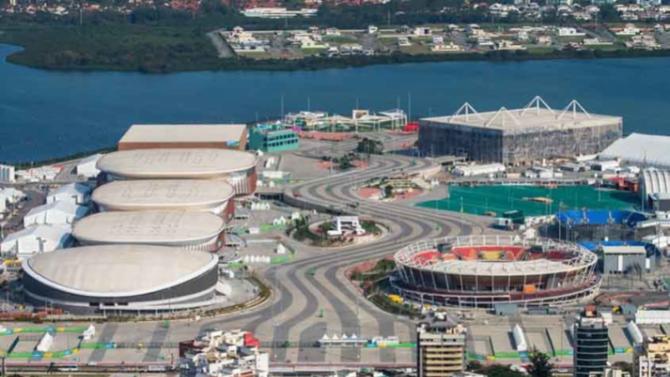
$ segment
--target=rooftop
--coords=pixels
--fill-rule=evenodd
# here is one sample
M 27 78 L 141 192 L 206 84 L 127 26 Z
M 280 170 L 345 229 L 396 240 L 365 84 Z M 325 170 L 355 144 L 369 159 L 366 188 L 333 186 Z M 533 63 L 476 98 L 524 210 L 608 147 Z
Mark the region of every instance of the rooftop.
M 604 159 L 620 159 L 629 163 L 642 164 L 645 166 L 653 166 L 666 168 L 670 168 L 670 156 L 667 152 L 670 148 L 670 136 L 654 135 L 633 133 L 628 136 L 620 139 L 616 141 L 599 154 L 599 158 Z
M 153 208 L 163 205 L 171 207 L 179 207 L 219 205 L 232 197 L 234 193 L 233 188 L 228 184 L 222 181 L 210 180 L 135 180 L 133 181 L 115 181 L 102 185 L 93 192 L 92 199 L 98 204 L 111 207 L 124 206 Z
M 119 151 L 110 153 L 100 158 L 97 163 L 97 168 L 102 171 L 119 177 L 140 179 L 159 178 L 180 178 L 203 179 L 217 178 L 229 173 L 250 169 L 256 165 L 256 156 L 251 153 L 234 150 L 207 148 L 190 148 L 178 149 L 143 149 Z
M 576 100 L 571 101 L 563 110 L 556 110 L 549 107 L 541 97 L 535 97 L 526 107 L 515 109 L 508 109 L 503 107 L 496 111 L 477 112 L 468 102 L 461 106 L 453 115 L 423 118 L 423 121 L 436 123 L 457 125 L 475 128 L 483 128 L 502 131 L 506 133 L 526 132 L 535 130 L 558 129 L 570 129 L 605 126 L 621 122 L 621 117 L 593 114 L 586 111 Z
M 134 212 L 103 212 L 86 217 L 75 223 L 72 235 L 80 241 L 95 243 L 131 243 L 136 244 L 199 241 L 209 239 L 216 236 L 223 231 L 225 225 L 222 218 L 207 212 L 161 211 L 144 211 Z
M 200 275 L 216 265 L 217 259 L 215 255 L 205 252 L 183 250 L 176 248 L 156 246 L 119 245 L 117 246 L 95 246 L 64 249 L 54 253 L 44 253 L 36 255 L 23 262 L 24 271 L 36 279 L 44 283 L 72 293 L 96 296 L 126 296 L 152 292 L 174 286 Z
M 19 231 L 7 235 L 3 240 L 3 242 L 10 242 L 25 237 L 32 236 L 50 240 L 57 242 L 68 236 L 71 230 L 70 225 L 65 224 L 49 225 L 41 225 L 30 226 Z
M 175 124 L 171 125 L 159 124 L 139 124 L 130 126 L 118 143 L 128 143 L 151 142 L 161 143 L 180 142 L 184 143 L 193 142 L 228 142 L 235 143 L 239 142 L 246 130 L 246 125 L 242 124 Z
M 63 185 L 53 190 L 49 190 L 48 196 L 57 196 L 70 195 L 87 194 L 91 192 L 91 188 L 87 185 L 81 183 L 75 182 L 77 183 L 71 183 Z
M 47 211 L 57 211 L 65 213 L 75 215 L 80 214 L 82 215 L 89 210 L 86 207 L 79 205 L 73 203 L 68 201 L 55 201 L 50 203 L 44 204 L 33 208 L 25 215 L 26 217 Z

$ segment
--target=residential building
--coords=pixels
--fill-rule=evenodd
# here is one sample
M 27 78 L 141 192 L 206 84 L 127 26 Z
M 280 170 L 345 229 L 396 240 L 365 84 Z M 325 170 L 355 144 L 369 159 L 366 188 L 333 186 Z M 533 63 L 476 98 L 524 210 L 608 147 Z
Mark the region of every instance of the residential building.
M 422 323 L 417 326 L 417 377 L 435 377 L 452 376 L 465 370 L 466 330 L 464 327 L 444 315 L 437 314 L 431 322 Z
M 604 375 L 607 368 L 609 339 L 606 321 L 593 305 L 589 305 L 584 310 L 577 318 L 573 328 L 574 345 L 573 350 L 573 364 L 575 377 L 589 377 L 595 375 Z
M 665 335 L 661 336 L 655 336 L 646 339 L 642 345 L 635 350 L 634 362 L 634 366 L 633 370 L 636 377 L 657 377 L 670 375 L 670 336 Z
M 199 375 L 218 377 L 231 377 L 250 376 L 265 377 L 269 376 L 269 353 L 259 351 L 260 343 L 258 339 L 254 337 L 252 333 L 240 330 L 225 331 L 215 330 L 208 332 L 194 340 L 180 343 L 179 348 L 180 356 L 188 367 L 189 372 Z

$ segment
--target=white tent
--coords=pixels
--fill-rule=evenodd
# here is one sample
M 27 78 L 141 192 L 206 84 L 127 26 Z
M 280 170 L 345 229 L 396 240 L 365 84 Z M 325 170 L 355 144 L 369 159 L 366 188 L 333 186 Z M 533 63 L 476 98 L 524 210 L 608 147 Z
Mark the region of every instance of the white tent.
M 660 168 L 670 168 L 670 136 L 651 135 L 645 134 L 634 133 L 616 141 L 599 154 L 599 159 L 606 160 L 618 159 L 633 164 L 645 166 L 652 166 Z
M 96 166 L 97 162 L 103 155 L 98 153 L 87 157 L 80 160 L 75 167 L 75 172 L 78 176 L 82 176 L 88 178 L 96 178 L 100 171 Z
M 20 259 L 24 259 L 36 253 L 49 252 L 61 248 L 67 247 L 71 241 L 70 233 L 71 229 L 69 225 L 34 225 L 9 235 L 0 243 L 0 253 L 15 255 Z
M 88 211 L 87 207 L 82 206 L 66 201 L 58 201 L 36 207 L 30 210 L 24 218 L 24 226 L 28 227 L 32 225 L 45 224 L 70 224 L 74 221 L 86 215 Z
M 0 190 L 0 197 L 4 198 L 7 203 L 15 203 L 26 198 L 26 194 L 23 192 L 19 190 L 12 187 L 6 187 L 1 189 Z
M 72 183 L 61 186 L 54 190 L 50 190 L 45 202 L 50 203 L 58 201 L 68 201 L 77 204 L 87 204 L 90 200 L 91 188 L 87 185 L 80 183 Z

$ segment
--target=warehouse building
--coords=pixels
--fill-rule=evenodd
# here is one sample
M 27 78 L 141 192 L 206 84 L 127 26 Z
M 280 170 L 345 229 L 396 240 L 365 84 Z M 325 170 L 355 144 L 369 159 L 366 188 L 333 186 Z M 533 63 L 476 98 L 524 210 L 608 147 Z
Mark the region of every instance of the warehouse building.
M 118 142 L 118 150 L 152 149 L 157 148 L 219 148 L 245 151 L 247 142 L 247 129 L 245 124 L 208 124 L 206 125 L 132 125 Z
M 234 205 L 232 200 L 234 193 L 233 188 L 224 182 L 212 180 L 129 180 L 110 182 L 99 187 L 93 192 L 92 199 L 101 211 L 136 211 L 159 210 L 172 210 L 210 212 L 228 219 L 234 213 Z
M 146 179 L 186 179 L 219 180 L 226 181 L 234 187 L 237 195 L 251 194 L 255 191 L 257 178 L 256 171 L 257 160 L 255 155 L 247 152 L 211 148 L 209 149 L 155 149 L 119 151 L 107 154 L 98 161 L 97 166 L 104 174 L 103 180 Z
M 670 210 L 670 171 L 666 170 L 662 170 L 655 168 L 643 169 L 641 176 L 641 183 L 640 188 L 642 203 L 645 208 L 653 209 L 656 211 L 666 211 Z
M 87 185 L 80 183 L 71 183 L 59 187 L 53 190 L 50 190 L 46 198 L 46 202 L 49 203 L 60 201 L 66 201 L 80 205 L 85 205 L 89 203 L 92 189 Z
M 162 211 L 140 211 L 138 212 L 103 212 L 86 217 L 75 223 L 73 230 L 73 235 L 80 245 L 134 244 L 168 246 L 177 247 L 187 250 L 218 251 L 223 245 L 223 233 L 225 224 L 222 218 L 208 212 Z
M 425 118 L 420 121 L 418 145 L 421 153 L 427 156 L 441 156 L 445 155 L 464 156 L 471 161 L 497 162 L 509 165 L 528 164 L 548 158 L 594 154 L 599 152 L 621 137 L 622 133 L 622 117 L 592 114 L 586 111 L 577 101 L 572 101 L 563 111 L 551 109 L 541 98 L 537 97 L 524 108 L 510 110 L 503 107 L 497 111 L 479 113 L 473 107 L 466 103 L 454 115 Z
M 603 255 L 603 274 L 641 274 L 652 269 L 651 256 L 647 257 L 648 253 L 644 244 L 609 245 L 605 244 L 601 246 Z
M 11 234 L 6 237 L 0 244 L 0 251 L 6 256 L 14 256 L 22 260 L 35 254 L 39 253 L 48 252 L 67 247 L 71 244 L 72 239 L 70 235 L 71 229 L 69 225 L 35 225 Z
M 26 298 L 37 305 L 57 306 L 74 313 L 130 313 L 166 311 L 197 308 L 213 303 L 218 277 L 218 257 L 214 254 L 198 251 L 187 251 L 176 248 L 144 245 L 107 245 L 70 248 L 53 253 L 38 254 L 21 263 L 24 273 L 23 284 Z
M 71 224 L 75 221 L 85 216 L 89 210 L 88 208 L 68 201 L 56 201 L 32 208 L 24 217 L 23 222 L 25 227 L 42 224 L 56 225 L 61 224 Z

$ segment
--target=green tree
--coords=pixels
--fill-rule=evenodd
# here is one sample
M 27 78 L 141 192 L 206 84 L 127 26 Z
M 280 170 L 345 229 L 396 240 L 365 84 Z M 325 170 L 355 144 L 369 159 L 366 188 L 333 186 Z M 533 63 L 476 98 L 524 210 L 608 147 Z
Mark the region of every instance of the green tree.
M 390 198 L 393 197 L 393 187 L 389 184 L 384 187 L 384 193 L 386 198 Z
M 620 21 L 620 16 L 616 8 L 611 4 L 602 4 L 600 6 L 599 15 L 600 21 L 605 22 L 615 22 Z
M 358 143 L 356 150 L 358 153 L 375 154 L 383 154 L 384 150 L 383 142 L 371 139 L 364 138 Z
M 533 377 L 552 377 L 552 372 L 553 366 L 550 362 L 549 356 L 547 354 L 540 352 L 536 350 L 532 350 L 530 354 L 530 365 L 528 366 L 528 370 L 529 374 Z
M 342 170 L 347 170 L 354 166 L 353 165 L 349 156 L 344 156 L 339 159 L 339 169 Z

